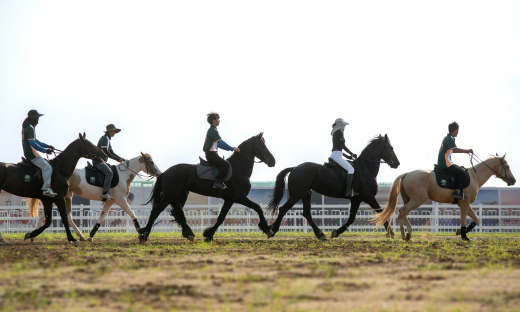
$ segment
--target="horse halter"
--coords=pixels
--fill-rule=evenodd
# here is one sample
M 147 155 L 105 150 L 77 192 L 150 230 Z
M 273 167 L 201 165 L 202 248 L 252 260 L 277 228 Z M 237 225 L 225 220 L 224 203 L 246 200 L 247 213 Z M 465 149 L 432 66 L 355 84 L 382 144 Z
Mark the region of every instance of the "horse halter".
M 254 158 L 256 156 L 253 156 L 253 158 L 251 158 L 247 156 L 240 152 L 239 154 L 246 158 L 247 159 L 255 163 L 261 163 L 263 162 L 267 164 L 270 160 L 270 157 L 268 156 L 266 157 L 264 152 L 259 146 L 259 141 L 256 137 L 256 146 L 254 150 L 254 155 L 255 155 L 257 154 L 257 150 L 260 150 L 260 153 L 264 159 L 260 159 L 260 161 L 255 161 Z
M 127 161 L 126 164 L 121 163 L 118 165 L 120 170 L 123 171 L 128 171 L 128 170 L 135 174 L 141 178 L 147 178 L 138 172 L 133 171 L 135 170 L 130 169 L 128 165 L 129 161 Z M 144 160 L 146 168 L 146 172 L 149 176 L 150 177 L 148 180 L 148 181 L 154 178 L 149 172 L 154 172 L 150 170 L 153 168 L 148 162 L 148 159 L 145 158 Z M 125 166 L 123 167 L 127 169 L 126 170 L 122 170 L 121 167 L 121 166 Z M 156 170 L 154 174 L 158 174 Z
M 499 160 L 502 168 L 502 172 L 503 173 L 499 174 L 494 169 L 489 166 L 483 161 L 475 154 L 474 153 L 470 155 L 470 160 L 472 164 L 473 165 L 472 160 L 474 156 L 477 160 L 479 162 L 483 164 L 487 167 L 493 172 L 495 177 L 500 179 L 509 184 L 509 179 L 507 175 L 507 169 L 506 171 L 504 160 L 503 162 L 502 158 L 498 157 Z M 475 168 L 472 166 L 474 171 L 476 172 Z M 504 174 L 504 176 L 501 175 Z

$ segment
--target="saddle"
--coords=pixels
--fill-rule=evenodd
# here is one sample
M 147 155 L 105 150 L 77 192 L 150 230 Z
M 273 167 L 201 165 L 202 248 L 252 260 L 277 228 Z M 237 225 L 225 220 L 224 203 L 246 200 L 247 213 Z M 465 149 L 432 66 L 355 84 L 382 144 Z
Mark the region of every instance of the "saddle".
M 197 175 L 202 179 L 211 180 L 215 180 L 217 175 L 218 175 L 219 171 L 218 167 L 199 157 L 200 163 L 196 165 L 197 171 Z M 227 181 L 231 178 L 232 174 L 232 167 L 228 160 L 225 161 L 227 162 L 229 167 L 226 175 L 223 181 Z
M 85 177 L 88 184 L 99 187 L 103 187 L 104 185 L 105 178 L 105 174 L 95 167 L 89 162 L 87 162 L 87 166 L 85 169 Z M 113 173 L 113 177 L 111 183 L 110 188 L 113 188 L 118 185 L 119 181 L 119 175 L 117 169 L 115 165 L 110 166 L 110 167 Z
M 452 189 L 456 189 L 459 187 L 455 185 L 455 180 L 456 180 L 455 176 L 452 175 L 445 171 L 445 169 L 438 166 L 439 165 L 434 165 L 434 170 L 436 177 L 437 183 L 441 188 Z M 465 173 L 465 180 L 462 184 L 463 189 L 469 186 L 470 182 L 469 172 L 466 168 L 462 167 L 464 169 Z
M 333 169 L 334 169 L 341 184 L 343 188 L 346 188 L 346 179 L 348 172 L 331 158 L 329 156 L 328 161 L 329 162 L 324 163 L 324 165 Z M 354 167 L 353 162 L 347 160 L 350 164 Z M 352 184 L 354 187 L 354 180 L 353 178 Z
M 43 180 L 42 173 L 41 169 L 23 157 L 22 156 L 22 161 L 16 165 L 19 167 L 19 177 L 23 184 L 37 186 L 43 186 Z

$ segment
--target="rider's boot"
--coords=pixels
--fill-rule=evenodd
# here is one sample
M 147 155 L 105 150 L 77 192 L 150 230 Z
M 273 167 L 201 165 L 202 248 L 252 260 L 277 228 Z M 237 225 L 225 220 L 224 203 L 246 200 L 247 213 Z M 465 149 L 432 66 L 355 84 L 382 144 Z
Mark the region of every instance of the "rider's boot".
M 454 192 L 452 196 L 455 198 L 462 200 L 464 199 L 464 195 L 461 190 L 457 189 L 455 190 L 454 191 Z
M 49 188 L 45 190 L 44 189 L 43 194 L 44 196 L 53 197 L 54 197 L 58 194 L 56 193 L 50 188 Z
M 101 196 L 103 200 L 104 201 L 108 201 L 113 200 L 113 197 L 111 197 L 108 191 L 103 191 Z
M 355 192 L 354 191 L 352 187 L 353 174 L 347 174 L 346 183 L 346 197 L 349 197 L 358 196 L 359 194 Z
M 222 179 L 216 179 L 213 185 L 213 188 L 220 189 L 224 189 L 225 187 L 224 182 L 223 184 Z

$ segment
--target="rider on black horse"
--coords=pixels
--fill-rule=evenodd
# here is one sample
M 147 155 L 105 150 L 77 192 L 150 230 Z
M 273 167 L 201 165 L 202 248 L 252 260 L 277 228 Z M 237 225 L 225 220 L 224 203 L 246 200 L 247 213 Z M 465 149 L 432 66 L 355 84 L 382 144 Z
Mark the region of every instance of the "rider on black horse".
M 470 154 L 473 153 L 473 149 L 461 149 L 456 147 L 455 141 L 455 137 L 457 137 L 459 131 L 459 127 L 458 123 L 454 121 L 449 126 L 449 132 L 443 140 L 439 152 L 437 165 L 440 167 L 445 169 L 445 171 L 455 176 L 456 180 L 455 185 L 460 187 L 454 190 L 453 197 L 459 199 L 464 199 L 464 196 L 462 192 L 462 185 L 465 180 L 465 171 L 459 166 L 453 163 L 451 159 L 452 153 L 466 153 Z
M 346 125 L 350 125 L 341 118 L 337 118 L 332 126 L 333 128 L 331 134 L 333 137 L 333 144 L 332 153 L 330 157 L 332 159 L 339 165 L 347 171 L 346 186 L 346 197 L 350 197 L 360 195 L 354 192 L 352 188 L 352 183 L 354 172 L 355 171 L 352 165 L 345 160 L 342 155 L 342 150 L 344 150 L 348 153 L 355 158 L 357 158 L 357 155 L 352 153 L 345 145 L 344 131 Z
M 38 152 L 50 154 L 54 151 L 54 147 L 46 144 L 36 139 L 35 128 L 38 124 L 40 116 L 44 114 L 39 114 L 37 110 L 30 110 L 27 117 L 22 124 L 22 144 L 25 158 L 36 166 L 41 169 L 42 173 L 43 181 L 42 191 L 44 196 L 53 197 L 57 195 L 51 188 L 51 183 L 52 169 L 51 165 L 40 156 Z
M 223 182 L 223 180 L 227 173 L 228 169 L 228 163 L 223 159 L 219 157 L 218 152 L 218 148 L 220 148 L 229 151 L 241 152 L 239 148 L 232 147 L 222 140 L 218 132 L 217 127 L 220 123 L 220 118 L 219 114 L 213 112 L 207 115 L 207 121 L 210 125 L 210 126 L 207 132 L 203 148 L 207 161 L 214 165 L 218 167 L 219 172 L 214 183 L 213 188 L 224 189 L 227 187 Z
M 114 153 L 111 142 L 111 138 L 117 133 L 118 133 L 122 130 L 117 128 L 112 124 L 106 126 L 105 136 L 104 134 L 99 140 L 97 146 L 99 148 L 110 158 L 121 163 L 127 160 L 121 157 Z M 105 175 L 102 197 L 105 200 L 110 200 L 114 199 L 110 196 L 109 192 L 113 175 L 113 173 L 110 167 L 105 161 L 93 160 L 93 165 Z

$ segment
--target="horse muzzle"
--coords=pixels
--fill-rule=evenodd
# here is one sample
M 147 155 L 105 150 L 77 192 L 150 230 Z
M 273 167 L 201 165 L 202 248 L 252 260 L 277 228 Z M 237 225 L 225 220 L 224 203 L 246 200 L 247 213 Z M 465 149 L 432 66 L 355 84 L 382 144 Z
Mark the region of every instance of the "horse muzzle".
M 514 178 L 510 178 L 509 180 L 508 178 L 508 182 L 507 185 L 510 186 L 515 185 L 516 183 L 516 179 Z

